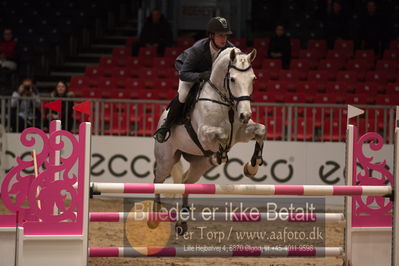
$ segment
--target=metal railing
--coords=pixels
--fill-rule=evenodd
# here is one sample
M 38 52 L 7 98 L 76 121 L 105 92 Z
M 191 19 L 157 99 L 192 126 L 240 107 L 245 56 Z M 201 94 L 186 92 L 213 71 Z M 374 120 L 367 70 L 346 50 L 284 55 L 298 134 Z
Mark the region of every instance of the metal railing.
M 337 141 L 341 142 L 345 141 L 346 123 L 346 105 L 292 104 L 270 103 L 252 103 L 252 119 L 267 126 L 267 140 L 326 142 Z M 131 136 L 151 136 L 156 129 L 159 118 L 168 103 L 168 101 L 150 100 L 92 99 L 92 115 L 88 116 L 72 110 L 72 106 L 88 99 L 76 98 L 63 98 L 63 127 L 76 133 L 80 122 L 89 120 L 93 125 L 93 134 L 98 135 Z M 10 97 L 0 97 L 0 122 L 5 128 L 7 132 L 21 132 L 25 127 L 34 126 L 44 129 L 48 128 L 50 120 L 48 116 L 49 110 L 44 108 L 44 104 L 55 99 L 51 98 L 40 98 L 40 104 L 38 108 L 33 108 L 31 116 L 35 119 L 20 119 L 23 105 L 22 101 L 34 102 L 33 98 L 21 98 L 12 106 Z M 370 131 L 378 132 L 382 135 L 386 143 L 391 143 L 394 135 L 394 106 L 356 106 L 365 110 L 365 114 L 355 119 L 354 123 L 358 125 L 360 134 Z

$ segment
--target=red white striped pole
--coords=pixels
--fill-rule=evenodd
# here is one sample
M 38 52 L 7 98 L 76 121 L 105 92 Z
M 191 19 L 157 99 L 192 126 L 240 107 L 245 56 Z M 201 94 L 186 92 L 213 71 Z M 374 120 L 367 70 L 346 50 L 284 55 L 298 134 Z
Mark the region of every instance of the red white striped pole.
M 207 221 L 242 222 L 256 222 L 269 221 L 273 222 L 277 221 L 298 222 L 339 222 L 344 221 L 344 217 L 343 213 L 227 213 L 219 212 L 210 214 L 206 213 L 196 212 L 187 216 L 188 212 L 184 212 L 184 216 L 179 216 L 179 213 L 173 212 L 90 212 L 90 222 L 123 222 L 128 220 L 135 221 L 146 221 L 169 222 L 175 222 L 180 220 L 193 222 L 197 221 L 200 222 Z
M 357 186 L 303 185 L 229 185 L 207 184 L 154 184 L 132 183 L 98 183 L 94 182 L 90 184 L 94 193 L 126 193 L 149 194 L 167 193 L 180 194 L 211 194 L 234 195 L 259 195 L 310 196 L 388 196 L 392 194 L 392 186 Z
M 92 257 L 316 257 L 339 256 L 343 256 L 343 249 L 339 247 L 249 247 L 235 248 L 216 246 L 215 247 L 196 245 L 197 246 L 173 247 L 119 247 L 97 248 L 89 248 L 89 256 Z

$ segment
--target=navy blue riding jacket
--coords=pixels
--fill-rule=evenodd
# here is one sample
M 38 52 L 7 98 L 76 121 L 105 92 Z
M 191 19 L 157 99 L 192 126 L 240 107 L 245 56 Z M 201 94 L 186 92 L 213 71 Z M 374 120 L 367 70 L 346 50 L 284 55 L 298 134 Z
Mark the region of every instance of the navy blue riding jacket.
M 210 48 L 210 38 L 205 38 L 198 41 L 191 47 L 187 49 L 181 54 L 176 58 L 175 65 L 176 68 L 179 72 L 179 76 L 180 80 L 188 82 L 199 82 L 200 80 L 199 76 L 201 72 L 208 71 L 212 70 L 212 58 Z M 229 47 L 234 47 L 232 43 L 227 42 L 226 48 Z

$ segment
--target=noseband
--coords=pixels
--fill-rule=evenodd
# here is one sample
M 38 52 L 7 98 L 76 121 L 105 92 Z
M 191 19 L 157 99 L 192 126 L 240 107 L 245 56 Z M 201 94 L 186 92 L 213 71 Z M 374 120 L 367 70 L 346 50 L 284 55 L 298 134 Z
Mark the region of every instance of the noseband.
M 246 68 L 239 68 L 229 62 L 228 69 L 226 74 L 224 78 L 224 88 L 228 92 L 228 96 L 227 96 L 214 85 L 214 83 L 210 80 L 207 81 L 208 83 L 218 94 L 221 97 L 222 101 L 218 101 L 213 99 L 205 98 L 198 98 L 198 101 L 211 101 L 211 102 L 223 105 L 230 107 L 232 107 L 242 101 L 251 101 L 251 95 L 237 97 L 233 95 L 230 85 L 231 80 L 230 79 L 230 69 L 234 69 L 241 72 L 245 72 L 251 69 L 252 69 L 252 65 L 250 65 Z

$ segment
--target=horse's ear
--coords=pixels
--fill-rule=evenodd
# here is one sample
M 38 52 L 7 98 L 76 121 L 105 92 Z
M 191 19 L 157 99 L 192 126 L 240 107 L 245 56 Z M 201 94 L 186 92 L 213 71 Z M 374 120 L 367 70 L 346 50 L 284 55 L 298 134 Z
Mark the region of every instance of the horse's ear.
M 234 48 L 233 48 L 230 53 L 230 58 L 231 62 L 234 62 L 236 58 L 236 53 Z
M 249 63 L 253 62 L 253 61 L 255 58 L 257 54 L 257 53 L 256 49 L 253 49 L 249 55 L 248 59 Z

